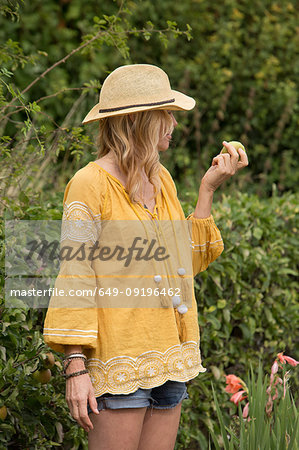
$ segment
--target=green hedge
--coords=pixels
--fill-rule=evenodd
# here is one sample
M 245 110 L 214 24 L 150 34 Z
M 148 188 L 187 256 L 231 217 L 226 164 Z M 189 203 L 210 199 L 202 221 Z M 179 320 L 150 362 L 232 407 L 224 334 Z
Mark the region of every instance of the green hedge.
M 6 2 L 13 9 L 14 4 L 19 5 L 19 17 L 10 16 L 6 7 L 0 6 L 0 40 L 4 43 L 0 48 L 0 129 L 3 136 L 0 140 L 0 161 L 5 175 L 10 176 L 13 163 L 16 173 L 26 166 L 26 178 L 19 173 L 18 186 L 24 190 L 28 185 L 38 190 L 46 186 L 58 190 L 74 171 L 79 157 L 85 161 L 95 149 L 94 138 L 97 128 L 95 124 L 82 126 L 82 119 L 96 101 L 101 84 L 108 73 L 120 65 L 131 63 L 146 63 L 158 65 L 168 73 L 173 87 L 194 97 L 197 101 L 197 107 L 188 113 L 176 113 L 179 124 L 174 135 L 175 148 L 162 156 L 178 183 L 193 189 L 220 149 L 222 140 L 241 140 L 249 151 L 250 165 L 237 179 L 238 189 L 271 196 L 272 183 L 276 183 L 279 192 L 297 189 L 299 172 L 297 150 L 299 145 L 298 108 L 298 25 L 299 13 L 297 0 L 248 0 L 240 2 L 233 0 L 188 0 L 181 2 L 171 0 L 155 1 L 150 0 L 132 1 L 91 0 L 87 3 L 77 0 L 59 2 L 52 0 L 46 2 L 17 0 Z M 103 35 L 79 52 L 75 51 L 81 44 L 101 31 Z M 6 190 L 7 177 L 0 178 L 0 188 Z M 38 81 L 22 96 L 18 95 L 34 81 Z M 38 155 L 40 144 L 44 145 L 45 153 Z M 57 63 L 72 52 L 72 56 L 62 63 Z M 1 152 L 14 157 L 1 159 Z M 116 16 L 120 2 L 123 6 L 122 12 Z M 177 29 L 189 31 L 180 36 Z M 17 187 L 10 194 L 16 195 L 19 191 Z M 38 79 L 46 69 L 48 74 Z
M 272 198 L 260 200 L 258 196 L 237 193 L 233 198 L 223 195 L 222 201 L 215 204 L 213 215 L 224 239 L 225 249 L 221 256 L 196 278 L 196 294 L 198 303 L 202 356 L 207 372 L 191 381 L 189 388 L 190 399 L 186 400 L 183 415 L 177 449 L 196 449 L 196 443 L 200 443 L 200 450 L 207 449 L 207 427 L 214 427 L 219 431 L 215 415 L 215 408 L 212 395 L 211 382 L 216 386 L 221 405 L 227 419 L 237 410 L 228 400 L 229 395 L 224 392 L 225 382 L 225 374 L 233 373 L 244 378 L 250 367 L 257 368 L 260 360 L 268 374 L 277 353 L 282 351 L 299 360 L 298 311 L 298 296 L 299 288 L 297 267 L 299 256 L 298 238 L 299 224 L 299 194 L 277 196 L 274 187 Z M 291 378 L 291 389 L 297 400 L 299 383 Z M 190 204 L 186 203 L 187 210 L 191 211 Z
M 271 198 L 262 200 L 257 197 L 239 193 L 232 197 L 223 196 L 222 201 L 214 204 L 213 215 L 222 233 L 225 245 L 225 251 L 208 269 L 196 278 L 196 292 L 198 303 L 202 355 L 207 371 L 188 383 L 189 400 L 185 400 L 176 449 L 206 449 L 208 445 L 208 428 L 214 427 L 215 432 L 219 434 L 211 388 L 211 380 L 215 385 L 220 404 L 227 417 L 235 410 L 228 400 L 228 395 L 224 393 L 225 374 L 232 373 L 244 377 L 251 364 L 257 367 L 260 360 L 267 371 L 278 352 L 282 351 L 298 360 L 298 309 L 296 303 L 298 288 L 296 267 L 299 251 L 297 243 L 299 224 L 298 195 L 288 193 L 279 197 L 274 192 Z M 56 363 L 52 370 L 52 378 L 48 384 L 41 384 L 33 379 L 32 372 L 44 366 L 45 354 L 50 350 L 44 345 L 41 334 L 45 310 L 30 310 L 6 309 L 2 302 L 0 328 L 1 335 L 0 358 L 0 407 L 6 405 L 8 414 L 5 420 L 0 422 L 0 447 L 42 449 L 58 447 L 66 449 L 87 448 L 85 433 L 70 417 L 64 398 L 64 381 L 61 374 L 61 354 L 56 354 Z M 15 207 L 15 215 L 20 218 L 58 218 L 61 212 L 55 205 L 61 202 L 54 198 L 52 203 L 46 203 L 44 209 L 33 205 Z M 187 195 L 183 204 L 186 214 L 192 211 L 196 198 Z M 294 381 L 292 387 L 295 394 Z

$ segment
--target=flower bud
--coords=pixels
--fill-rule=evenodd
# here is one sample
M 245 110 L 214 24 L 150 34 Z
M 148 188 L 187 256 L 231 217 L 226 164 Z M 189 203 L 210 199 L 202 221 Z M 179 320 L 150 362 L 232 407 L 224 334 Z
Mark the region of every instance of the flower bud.
M 278 367 L 278 362 L 275 360 L 272 366 L 271 370 L 271 374 L 273 374 L 273 375 L 277 373 L 278 371 L 279 365 Z

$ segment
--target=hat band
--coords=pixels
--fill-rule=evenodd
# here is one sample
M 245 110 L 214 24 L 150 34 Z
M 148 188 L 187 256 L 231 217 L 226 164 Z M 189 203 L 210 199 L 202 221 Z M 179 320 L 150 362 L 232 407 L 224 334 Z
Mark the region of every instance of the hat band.
M 139 104 L 124 106 L 115 108 L 101 109 L 100 108 L 99 113 L 104 113 L 118 111 L 131 108 L 139 107 L 154 106 L 158 106 L 175 102 L 175 101 L 174 97 L 173 99 L 158 102 L 150 103 Z

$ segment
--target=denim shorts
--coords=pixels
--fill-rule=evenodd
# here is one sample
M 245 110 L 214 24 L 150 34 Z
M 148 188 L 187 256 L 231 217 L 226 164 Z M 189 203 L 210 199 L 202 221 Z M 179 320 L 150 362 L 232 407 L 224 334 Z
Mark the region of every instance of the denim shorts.
M 144 407 L 150 407 L 156 409 L 170 409 L 175 407 L 183 400 L 189 398 L 187 391 L 186 384 L 183 382 L 172 381 L 170 380 L 160 386 L 148 389 L 144 389 L 140 388 L 134 392 L 129 394 L 114 394 L 106 393 L 96 398 L 99 411 L 106 409 L 139 408 Z M 88 415 L 92 412 L 88 403 Z

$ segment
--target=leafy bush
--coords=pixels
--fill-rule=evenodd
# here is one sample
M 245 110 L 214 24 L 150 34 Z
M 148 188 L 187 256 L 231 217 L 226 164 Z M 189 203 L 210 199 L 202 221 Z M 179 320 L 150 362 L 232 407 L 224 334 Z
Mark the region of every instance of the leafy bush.
M 278 348 L 293 353 L 295 349 L 296 327 L 298 284 L 297 264 L 299 255 L 298 242 L 299 219 L 298 194 L 287 194 L 281 197 L 275 195 L 268 199 L 261 200 L 257 197 L 239 193 L 234 197 L 223 196 L 223 200 L 215 206 L 215 218 L 224 236 L 225 251 L 209 271 L 200 275 L 197 286 L 197 295 L 200 311 L 199 323 L 203 330 L 204 339 L 202 343 L 203 353 L 212 355 L 212 360 L 218 359 L 226 368 L 245 367 L 251 358 L 272 356 Z M 229 367 L 226 358 L 230 361 Z
M 1 335 L 0 356 L 0 410 L 4 407 L 7 414 L 4 420 L 0 420 L 0 448 L 8 448 L 17 450 L 27 448 L 43 450 L 58 447 L 66 449 L 88 448 L 84 430 L 79 428 L 69 413 L 65 398 L 65 381 L 62 375 L 62 365 L 61 355 L 52 353 L 43 341 L 42 330 L 46 311 L 42 309 L 32 309 L 22 306 L 14 308 L 6 308 L 4 301 L 4 225 L 1 220 L 1 271 L 0 330 Z M 61 211 L 55 206 L 62 203 L 61 195 L 53 197 L 53 203 L 47 202 L 42 208 L 34 202 L 42 202 L 40 198 L 22 198 L 15 203 L 11 203 L 11 210 L 7 214 L 8 218 L 17 218 L 29 220 L 52 218 L 57 219 L 61 217 Z M 51 376 L 50 380 L 40 378 L 39 373 L 46 370 L 51 371 Z M 47 356 L 51 352 L 55 359 L 50 365 Z
M 87 447 L 83 429 L 78 428 L 69 414 L 64 397 L 64 379 L 61 373 L 62 366 L 59 357 L 52 368 L 46 370 L 46 355 L 48 351 L 43 341 L 42 334 L 43 313 L 31 310 L 27 311 L 23 309 L 1 309 L 1 348 L 0 369 L 1 373 L 0 388 L 0 407 L 5 406 L 8 414 L 4 421 L 0 420 L 0 448 L 19 449 L 29 448 L 40 449 L 51 449 L 56 446 L 61 447 L 62 442 L 65 449 Z M 46 379 L 39 378 L 43 370 L 51 371 L 52 377 L 48 383 Z
M 299 255 L 298 241 L 299 219 L 298 195 L 289 193 L 282 196 L 277 196 L 274 189 L 274 195 L 268 199 L 261 199 L 257 196 L 239 193 L 233 197 L 223 196 L 222 202 L 214 204 L 214 218 L 222 233 L 225 249 L 221 256 L 209 266 L 208 270 L 200 274 L 196 280 L 196 292 L 199 314 L 199 323 L 201 330 L 201 346 L 204 365 L 209 370 L 191 381 L 189 388 L 190 399 L 186 400 L 182 418 L 178 449 L 193 448 L 199 443 L 201 449 L 208 448 L 206 429 L 215 426 L 215 407 L 212 394 L 211 380 L 215 385 L 221 407 L 231 408 L 221 390 L 221 381 L 225 374 L 234 373 L 245 375 L 250 364 L 256 369 L 260 359 L 268 372 L 274 354 L 284 351 L 298 359 L 298 293 L 299 289 L 297 264 Z M 298 400 L 298 379 L 291 387 Z M 190 200 L 184 204 L 187 212 L 192 211 Z

